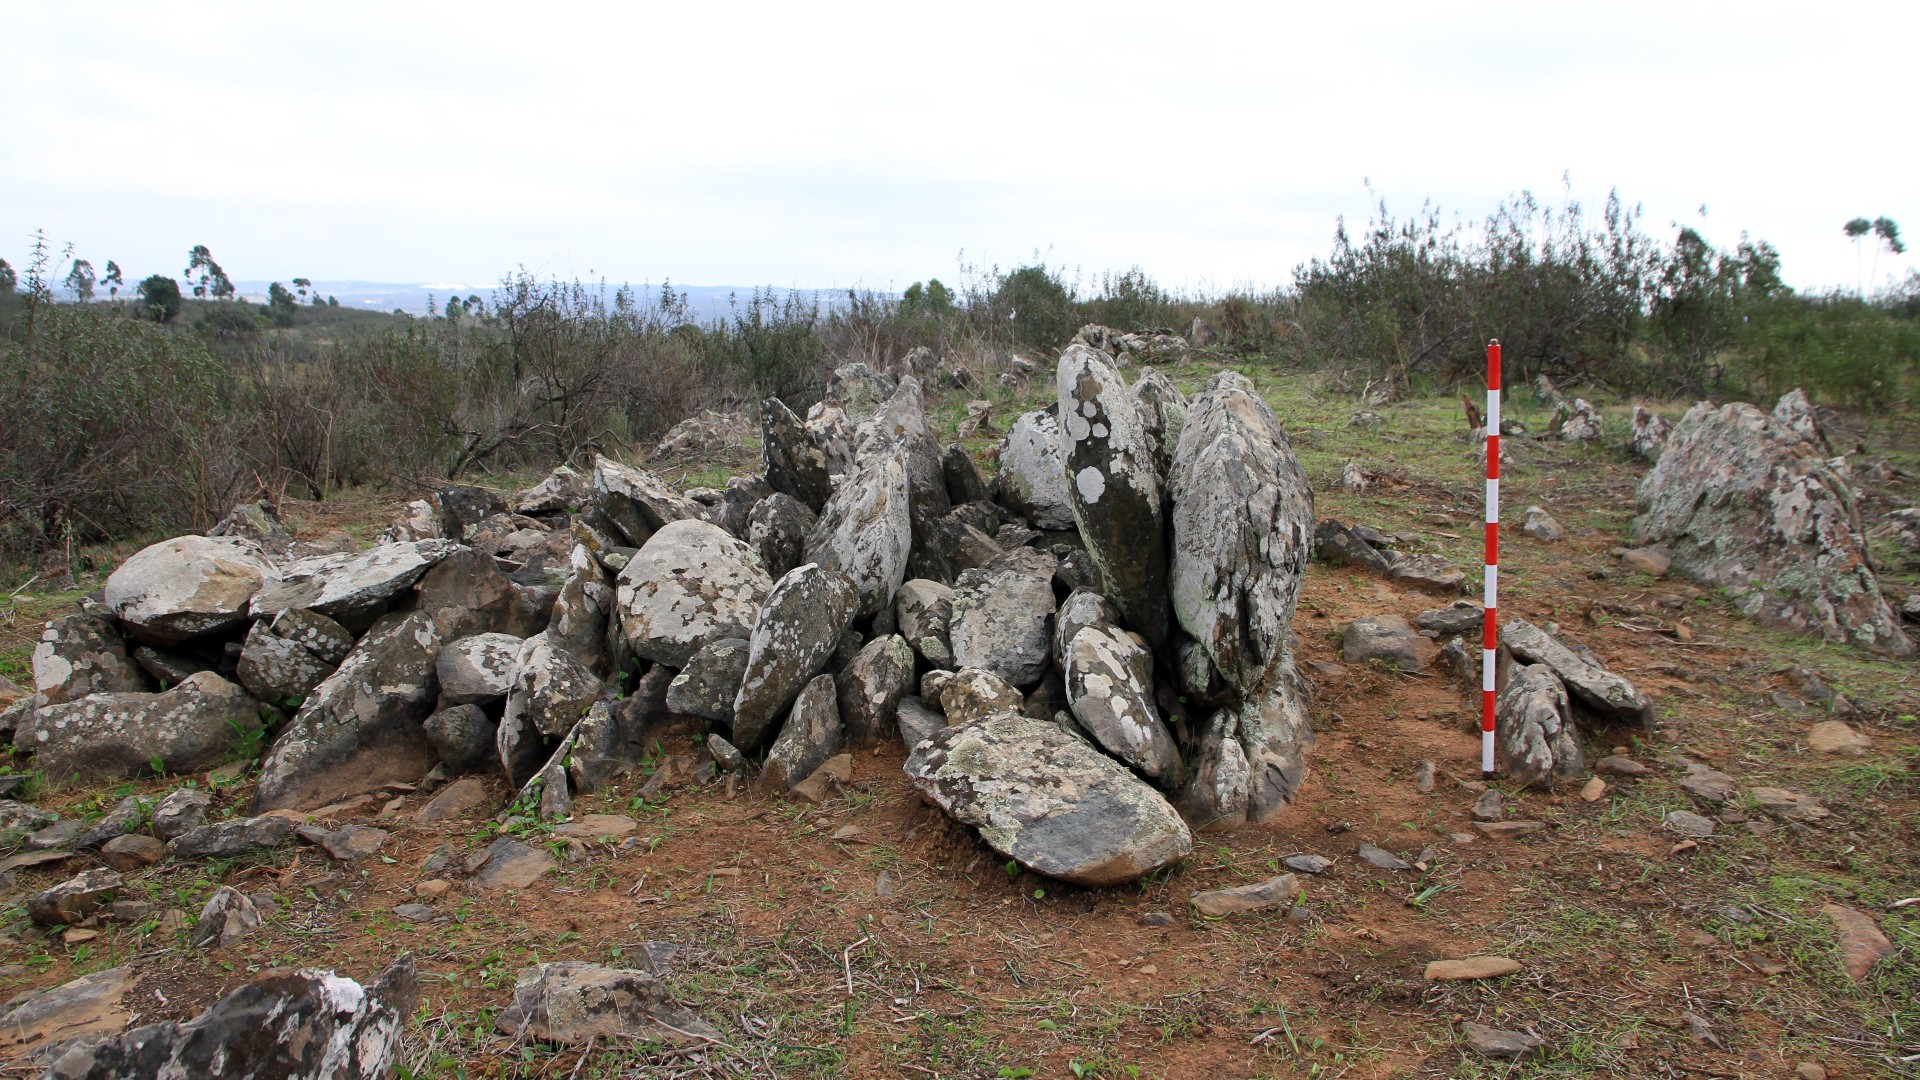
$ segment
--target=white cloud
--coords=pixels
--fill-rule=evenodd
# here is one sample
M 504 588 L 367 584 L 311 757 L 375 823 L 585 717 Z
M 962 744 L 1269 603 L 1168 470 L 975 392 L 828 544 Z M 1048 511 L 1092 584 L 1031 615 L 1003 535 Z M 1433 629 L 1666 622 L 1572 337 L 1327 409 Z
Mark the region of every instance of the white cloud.
M 32 228 L 141 273 L 177 270 L 189 245 L 206 242 L 235 276 L 485 281 L 520 263 L 542 272 L 720 284 L 883 285 L 956 272 L 956 258 L 1009 265 L 1039 250 L 1088 274 L 1138 264 L 1170 284 L 1282 283 L 1296 262 L 1325 252 L 1338 213 L 1362 219 L 1370 207 L 1364 180 L 1401 213 L 1428 198 L 1475 218 L 1521 187 L 1555 198 L 1567 173 L 1575 196 L 1595 207 L 1616 186 L 1658 232 L 1707 204 L 1709 237 L 1730 244 L 1743 229 L 1778 244 L 1795 283 L 1852 283 L 1856 259 L 1838 226 L 1857 213 L 1920 223 L 1914 142 L 1901 135 L 1910 80 L 1887 50 L 1920 28 L 1912 5 L 1378 5 L 1290 10 L 1288 5 L 627 5 L 468 4 L 456 8 L 350 3 L 171 9 L 159 20 L 148 5 L 31 6 L 9 14 L 8 128 L 0 142 L 0 252 L 16 263 Z

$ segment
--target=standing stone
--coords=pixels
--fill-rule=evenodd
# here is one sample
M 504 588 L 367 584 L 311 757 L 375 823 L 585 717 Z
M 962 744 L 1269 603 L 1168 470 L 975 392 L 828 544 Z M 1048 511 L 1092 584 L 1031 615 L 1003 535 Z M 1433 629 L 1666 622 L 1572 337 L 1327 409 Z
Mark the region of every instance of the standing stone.
M 1061 605 L 1056 615 L 1052 648 L 1056 664 L 1064 671 L 1068 665 L 1069 646 L 1079 631 L 1091 626 L 1116 627 L 1120 625 L 1119 611 L 1103 596 L 1091 588 L 1080 588 L 1074 590 Z
M 1563 535 L 1563 530 L 1559 523 L 1543 508 L 1538 506 L 1528 506 L 1525 511 L 1525 519 L 1521 530 L 1528 535 L 1543 541 L 1552 542 L 1560 540 Z
M 156 645 L 169 645 L 222 632 L 238 626 L 245 619 L 250 600 L 275 573 L 258 544 L 247 540 L 189 535 L 164 541 L 138 551 L 110 575 L 105 586 L 105 604 L 135 636 Z
M 35 706 L 56 705 L 95 694 L 145 691 L 149 685 L 137 666 L 129 657 L 125 644 L 111 617 L 84 613 L 55 618 L 47 623 L 32 654 L 32 668 L 37 691 Z
M 593 493 L 591 481 L 569 466 L 562 464 L 554 469 L 539 483 L 516 494 L 511 501 L 511 511 L 516 514 L 538 516 L 554 514 L 563 511 L 577 511 L 589 502 Z
M 256 811 L 315 806 L 372 790 L 390 782 L 414 782 L 431 767 L 432 753 L 420 725 L 437 697 L 435 666 L 442 640 L 433 620 L 422 612 L 386 616 L 363 637 L 337 671 L 315 689 L 289 724 L 284 726 L 264 759 L 254 801 Z
M 896 445 L 863 458 L 856 472 L 842 482 L 827 502 L 805 545 L 805 559 L 841 572 L 853 581 L 859 595 L 858 618 L 869 618 L 888 607 L 905 576 L 913 536 L 907 449 Z
M 977 463 L 964 447 L 956 443 L 945 450 L 942 456 L 942 469 L 950 500 L 955 505 L 991 501 L 992 493 Z
M 1057 371 L 1059 415 L 1065 439 L 1063 446 L 1070 506 L 1103 593 L 1114 603 L 1131 628 L 1142 635 L 1152 649 L 1164 649 L 1169 625 L 1166 558 L 1161 482 L 1152 458 L 1152 449 L 1130 388 L 1099 352 L 1085 345 L 1074 345 L 1062 354 Z
M 630 561 L 617 580 L 621 627 L 635 655 L 678 669 L 710 640 L 745 636 L 773 584 L 748 546 L 709 522 L 682 519 L 663 525 Z
M 701 518 L 701 508 L 691 500 L 675 492 L 659 478 L 646 470 L 623 465 L 601 456 L 595 463 L 593 481 L 594 499 L 601 513 L 633 546 L 644 547 L 655 533 L 673 522 Z
M 1670 428 L 1666 420 L 1641 406 L 1635 406 L 1632 414 L 1630 439 L 1632 451 L 1647 461 L 1658 461 L 1670 434 Z
M 990 671 L 1016 686 L 1031 686 L 1047 668 L 1054 603 L 1052 580 L 1057 561 L 1053 555 L 1023 546 L 1000 556 L 986 566 L 962 573 L 953 592 L 950 640 L 957 664 Z
M 1175 803 L 1183 817 L 1195 831 L 1229 831 L 1244 825 L 1247 818 L 1252 773 L 1239 737 L 1237 718 L 1231 712 L 1219 711 L 1210 719 L 1195 751 L 1192 774 Z
M 674 713 L 730 723 L 734 716 L 734 703 L 744 678 L 751 655 L 751 644 L 747 638 L 729 638 L 711 641 L 692 657 L 684 668 L 671 680 L 667 693 L 666 705 Z
M 873 371 L 865 362 L 854 362 L 836 367 L 830 376 L 823 401 L 844 410 L 854 423 L 862 422 L 872 416 L 897 388 L 895 380 L 886 374 Z
M 1074 520 L 1067 482 L 1063 431 L 1053 408 L 1023 414 L 1015 420 L 1001 446 L 999 478 L 1000 496 L 1004 505 L 1027 520 L 1034 528 L 1056 530 L 1074 528 Z
M 1186 423 L 1188 404 L 1186 396 L 1163 374 L 1152 368 L 1145 368 L 1132 389 L 1136 409 L 1153 456 L 1157 474 L 1164 479 L 1170 475 L 1173 457 Z
M 261 731 L 259 709 L 241 688 L 210 672 L 200 672 L 165 693 L 123 693 L 101 694 L 36 710 L 14 734 L 14 745 L 34 752 L 35 768 L 51 778 L 107 779 L 147 775 L 155 761 L 169 773 L 191 772 L 217 765 L 233 743 Z
M 254 622 L 244 643 L 236 673 L 239 682 L 258 700 L 276 705 L 302 701 L 335 669 L 335 665 L 325 663 L 298 643 L 280 637 L 271 632 L 269 619 Z
M 798 417 L 777 397 L 768 397 L 761 402 L 761 429 L 763 441 L 763 461 L 767 482 L 776 491 L 790 496 L 817 513 L 833 492 L 826 456 Z
M 193 948 L 207 950 L 231 946 L 258 929 L 262 921 L 260 910 L 246 895 L 228 886 L 220 886 L 213 894 L 204 906 L 189 939 Z
M 572 570 L 553 603 L 546 633 L 548 639 L 555 647 L 576 657 L 591 670 L 605 678 L 615 674 L 609 646 L 611 622 L 617 607 L 617 590 L 613 579 L 582 545 L 576 545 L 569 556 Z
M 1673 568 L 1693 580 L 1725 590 L 1745 614 L 1763 624 L 1847 643 L 1893 657 L 1913 656 L 1914 648 L 1885 599 L 1869 558 L 1855 493 L 1844 475 L 1822 457 L 1819 445 L 1779 420 L 1741 402 L 1715 408 L 1704 401 L 1690 409 L 1674 428 L 1658 461 L 1639 486 L 1635 538 L 1642 544 L 1661 543 L 1673 551 Z
M 1066 649 L 1065 681 L 1067 701 L 1076 720 L 1107 751 L 1161 787 L 1171 787 L 1179 780 L 1180 753 L 1153 703 L 1151 653 L 1133 636 L 1112 626 L 1088 626 L 1079 630 Z
M 1315 741 L 1306 705 L 1307 687 L 1296 669 L 1289 668 L 1269 690 L 1242 699 L 1237 716 L 1240 739 L 1249 770 L 1248 821 L 1258 822 L 1267 820 L 1293 801 L 1306 777 L 1305 755 Z
M 836 678 L 840 717 L 851 740 L 870 740 L 882 738 L 894 730 L 896 710 L 900 701 L 913 687 L 915 655 L 905 639 L 898 635 L 889 635 L 869 642 Z
M 1508 775 L 1521 783 L 1548 786 L 1580 776 L 1585 770 L 1584 757 L 1574 732 L 1567 691 L 1550 666 L 1532 663 L 1509 678 L 1496 703 L 1497 739 Z
M 523 726 L 548 738 L 559 738 L 568 733 L 600 693 L 601 681 L 576 657 L 553 646 L 544 633 L 522 641 L 515 660 L 502 723 Z
M 854 616 L 859 599 L 852 582 L 845 573 L 810 562 L 786 574 L 770 591 L 753 624 L 749 642 L 749 656 L 733 705 L 733 743 L 744 751 L 758 747 L 781 714 L 808 683 L 823 671 Z
M 1556 433 L 1561 440 L 1569 442 L 1591 442 L 1599 440 L 1603 433 L 1601 416 L 1593 406 L 1582 398 L 1574 398 L 1557 403 L 1549 430 Z
M 797 698 L 763 765 L 762 776 L 765 783 L 779 790 L 790 790 L 843 748 L 845 738 L 837 703 L 837 690 L 832 676 L 822 674 L 810 681 Z
M 1105 886 L 1131 881 L 1182 859 L 1192 850 L 1192 836 L 1186 824 L 1162 796 L 1117 763 L 1050 723 L 1003 711 L 975 723 L 945 729 L 918 743 L 905 763 L 906 775 L 920 793 L 956 820 L 977 827 L 986 844 L 1035 872 L 1086 886 Z
M 830 476 L 842 476 L 851 471 L 854 465 L 853 439 L 854 435 L 854 423 L 845 410 L 827 402 L 819 402 L 809 409 L 805 427 L 825 456 Z
M 759 557 L 764 569 L 776 579 L 804 561 L 804 553 L 807 537 L 817 521 L 817 514 L 797 499 L 783 492 L 776 492 L 755 505 L 749 516 L 747 542 Z

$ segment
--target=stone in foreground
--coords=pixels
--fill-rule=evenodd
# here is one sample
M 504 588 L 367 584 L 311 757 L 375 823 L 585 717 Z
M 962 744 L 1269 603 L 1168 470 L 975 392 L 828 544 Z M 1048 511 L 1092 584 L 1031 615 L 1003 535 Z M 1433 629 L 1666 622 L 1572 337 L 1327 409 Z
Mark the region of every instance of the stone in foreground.
M 515 983 L 513 1003 L 496 1018 L 501 1033 L 546 1042 L 580 1046 L 592 1040 L 650 1039 L 678 1044 L 719 1042 L 721 1033 L 674 999 L 665 984 L 647 972 L 609 968 L 585 962 L 564 961 L 547 963 L 523 970 Z
M 1082 885 L 1099 886 L 1131 881 L 1180 860 L 1192 850 L 1192 834 L 1166 799 L 1122 766 L 1048 722 L 1002 711 L 977 722 L 940 731 L 918 744 L 907 760 L 904 772 L 923 796 L 959 821 L 978 827 L 985 843 L 1036 872 Z
M 217 764 L 232 744 L 261 730 L 257 705 L 237 686 L 208 671 L 194 674 L 183 683 L 163 693 L 121 693 L 96 695 L 38 710 L 15 732 L 14 745 L 34 750 L 36 769 L 61 780 L 73 776 L 100 779 L 146 775 L 156 761 L 169 773 L 193 772 Z
M 1513 974 L 1522 970 L 1523 965 L 1511 958 L 1499 956 L 1479 956 L 1455 960 L 1437 960 L 1426 965 L 1424 976 L 1428 981 L 1461 981 L 1487 979 Z
M 1189 903 L 1196 913 L 1204 917 L 1215 918 L 1270 909 L 1291 902 L 1300 893 L 1300 883 L 1294 874 L 1284 874 L 1265 881 L 1229 889 L 1193 893 L 1189 898 Z

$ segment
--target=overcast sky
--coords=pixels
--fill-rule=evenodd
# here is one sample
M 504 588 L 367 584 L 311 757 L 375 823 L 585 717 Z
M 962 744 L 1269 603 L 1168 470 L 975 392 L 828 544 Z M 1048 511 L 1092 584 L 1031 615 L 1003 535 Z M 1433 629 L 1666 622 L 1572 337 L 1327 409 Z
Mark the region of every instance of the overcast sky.
M 1475 219 L 1521 188 L 1598 207 L 1610 187 L 1645 207 L 1647 228 L 1665 238 L 1678 220 L 1730 245 L 1743 229 L 1777 244 L 1794 285 L 1854 284 L 1860 263 L 1840 227 L 1849 217 L 1888 215 L 1920 234 L 1920 153 L 1913 135 L 1913 47 L 1920 11 L 1915 3 L 1309 4 L 910 4 L 371 4 L 12 4 L 0 42 L 0 255 L 19 266 L 35 227 L 101 266 L 112 257 L 133 277 L 182 269 L 189 246 L 204 242 L 233 277 L 486 283 L 522 263 L 538 273 L 701 284 L 897 287 L 968 264 L 1010 266 L 1040 255 L 1085 277 L 1138 265 L 1167 284 L 1191 288 L 1286 284 L 1296 263 L 1327 251 L 1337 215 L 1364 221 L 1372 189 L 1398 213 L 1429 199 Z M 1911 256 L 1879 259 L 1881 277 L 1919 265 Z

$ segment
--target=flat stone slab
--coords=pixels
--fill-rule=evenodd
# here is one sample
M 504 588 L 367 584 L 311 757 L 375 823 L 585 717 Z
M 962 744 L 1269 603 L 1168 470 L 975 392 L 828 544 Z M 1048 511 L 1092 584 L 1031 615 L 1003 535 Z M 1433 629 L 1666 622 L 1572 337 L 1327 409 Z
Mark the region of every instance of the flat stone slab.
M 1431 962 L 1425 967 L 1424 976 L 1428 981 L 1467 981 L 1500 977 L 1517 973 L 1524 968 L 1519 961 L 1507 957 L 1490 955 L 1453 960 L 1439 960 Z

